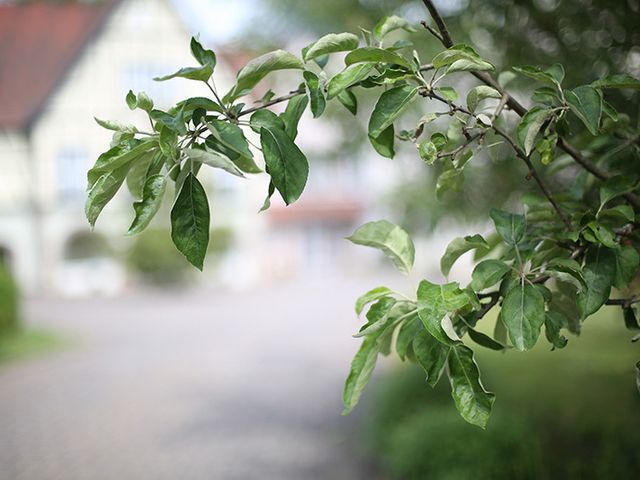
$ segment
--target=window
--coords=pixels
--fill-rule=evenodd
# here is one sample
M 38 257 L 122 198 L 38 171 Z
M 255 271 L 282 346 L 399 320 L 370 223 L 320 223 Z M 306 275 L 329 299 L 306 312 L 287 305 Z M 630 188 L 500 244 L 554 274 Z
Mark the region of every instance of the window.
M 58 154 L 57 165 L 57 181 L 59 188 L 59 197 L 63 202 L 76 201 L 83 198 L 85 194 L 86 186 L 87 153 L 80 149 L 68 148 L 70 149 L 64 149 Z
M 147 93 L 160 107 L 167 107 L 175 100 L 174 95 L 175 91 L 170 82 L 156 82 L 152 78 L 166 75 L 172 72 L 175 68 L 171 66 L 166 67 L 161 65 L 141 64 L 137 64 L 126 69 L 124 73 L 123 84 L 127 92 L 130 88 L 135 94 L 142 91 Z

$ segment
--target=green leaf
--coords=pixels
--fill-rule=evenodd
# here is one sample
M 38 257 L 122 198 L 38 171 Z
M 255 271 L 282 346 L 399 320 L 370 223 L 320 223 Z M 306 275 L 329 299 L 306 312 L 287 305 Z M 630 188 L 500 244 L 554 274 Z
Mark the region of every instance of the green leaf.
M 493 259 L 489 259 L 481 262 L 475 267 L 472 273 L 472 277 L 471 288 L 476 291 L 480 291 L 492 286 L 501 281 L 505 274 L 511 270 L 511 267 L 502 261 Z
M 173 115 L 163 111 L 155 109 L 150 112 L 149 115 L 152 120 L 156 122 L 155 128 L 157 130 L 159 126 L 158 124 L 162 125 L 174 131 L 179 134 L 184 135 L 187 133 L 186 123 L 183 115 L 184 111 L 182 108 Z
M 640 256 L 635 248 L 629 245 L 625 245 L 615 252 L 616 258 L 616 270 L 613 283 L 616 288 L 621 290 L 627 287 L 630 282 L 634 279 L 640 265 Z
M 117 146 L 112 148 L 108 151 L 100 155 L 93 167 L 89 170 L 87 176 L 90 189 L 99 178 L 105 174 L 119 169 L 125 166 L 129 167 L 131 163 L 138 158 L 146 154 L 157 147 L 155 140 L 150 139 L 141 142 L 131 149 L 121 146 Z
M 125 98 L 127 104 L 130 109 L 131 110 L 135 110 L 137 106 L 137 98 L 135 94 L 134 94 L 132 90 L 129 90 Z
M 205 66 L 209 65 L 213 69 L 216 65 L 216 57 L 215 53 L 211 50 L 203 48 L 203 47 L 196 37 L 191 38 L 190 46 L 191 52 L 193 56 L 200 65 Z
M 445 171 L 440 174 L 437 180 L 436 187 L 436 197 L 440 200 L 446 192 L 451 191 L 459 192 L 463 185 L 464 179 L 463 170 L 461 169 L 452 168 Z
M 257 133 L 260 133 L 261 129 L 264 127 L 268 129 L 274 129 L 285 130 L 285 124 L 283 119 L 270 110 L 265 109 L 261 109 L 252 114 L 250 121 L 251 129 Z
M 585 125 L 592 135 L 596 135 L 599 128 L 602 111 L 602 97 L 600 92 L 596 89 L 590 86 L 585 85 L 564 92 L 566 100 L 569 105 L 571 110 Z
M 272 181 L 269 182 L 267 197 L 266 195 L 266 197 L 261 208 L 260 208 L 259 212 L 262 212 L 270 208 L 271 204 L 271 198 L 275 192 L 275 187 Z
M 244 173 L 260 173 L 261 169 L 255 164 L 251 150 L 242 130 L 238 125 L 228 122 L 212 119 L 207 125 L 216 142 L 225 148 L 216 148 L 231 159 Z M 232 153 L 236 153 L 235 157 Z
M 244 178 L 244 174 L 242 172 L 229 158 L 222 154 L 208 149 L 200 149 L 190 148 L 183 150 L 187 157 L 194 162 L 205 164 L 212 167 L 224 170 L 233 175 Z
M 437 87 L 436 90 L 443 98 L 451 102 L 452 102 L 458 99 L 458 94 L 456 90 L 452 87 L 448 87 L 444 86 L 446 87 Z
M 155 152 L 151 151 L 145 154 L 132 163 L 126 178 L 127 187 L 134 198 L 138 199 L 142 198 L 143 189 L 147 176 L 148 169 L 154 158 Z
M 357 98 L 353 92 L 349 90 L 344 90 L 338 94 L 337 97 L 341 104 L 354 115 L 356 115 L 358 106 Z
M 500 342 L 481 332 L 469 327 L 467 330 L 468 335 L 473 341 L 479 345 L 492 350 L 497 351 L 501 351 L 506 350 L 507 346 Z
M 208 98 L 204 97 L 191 97 L 176 104 L 176 108 L 181 108 L 187 114 L 196 110 L 201 109 L 207 111 L 211 111 L 219 113 L 224 113 L 224 111 L 220 105 L 212 100 Z
M 310 71 L 305 71 L 303 74 L 307 87 L 310 103 L 310 107 L 314 118 L 321 116 L 325 109 L 326 103 L 323 86 L 320 80 L 316 74 Z
M 417 87 L 406 85 L 393 88 L 386 91 L 381 95 L 375 107 L 371 116 L 368 129 L 369 135 L 374 138 L 378 137 L 400 116 L 417 94 Z
M 142 232 L 148 226 L 160 207 L 166 187 L 166 177 L 163 175 L 154 175 L 147 178 L 143 190 L 142 200 L 134 203 L 135 217 L 126 235 L 132 235 Z
M 138 130 L 135 126 L 131 125 L 123 124 L 117 121 L 103 120 L 94 117 L 94 119 L 98 125 L 108 130 L 120 132 L 130 133 L 134 134 L 138 132 Z
M 412 69 L 409 61 L 402 56 L 390 50 L 374 47 L 364 47 L 351 51 L 345 58 L 346 65 L 350 65 L 363 62 L 381 63 L 385 63 L 402 66 L 408 69 Z
M 366 305 L 383 297 L 391 295 L 392 291 L 386 287 L 382 286 L 373 289 L 360 296 L 356 301 L 355 306 L 356 315 L 360 315 L 360 314 Z
M 392 223 L 385 220 L 370 222 L 365 224 L 360 227 L 347 239 L 356 244 L 376 248 L 382 251 L 387 257 L 391 259 L 395 266 L 401 271 L 408 274 L 413 266 L 415 255 L 415 248 L 412 240 L 408 233 L 400 227 Z
M 426 381 L 431 387 L 435 387 L 439 380 L 444 370 L 451 347 L 448 346 L 437 340 L 425 329 L 421 329 L 413 339 L 413 350 L 418 364 L 422 367 L 426 374 Z
M 304 63 L 298 58 L 290 53 L 282 50 L 277 50 L 265 54 L 249 62 L 237 75 L 236 84 L 229 93 L 225 96 L 224 101 L 229 103 L 242 96 L 246 95 L 268 74 L 275 71 L 293 69 L 304 70 Z
M 375 367 L 378 355 L 383 345 L 385 330 L 379 330 L 379 331 L 364 338 L 360 348 L 356 354 L 352 362 L 350 371 L 345 383 L 343 398 L 344 409 L 342 413 L 344 415 L 350 413 L 357 404 L 368 382 Z
M 513 70 L 521 74 L 538 81 L 552 86 L 558 89 L 561 89 L 561 83 L 564 78 L 564 69 L 561 64 L 556 64 L 546 70 L 543 70 L 537 67 L 531 66 L 513 67 Z
M 398 29 L 402 29 L 408 32 L 415 32 L 415 29 L 404 19 L 400 17 L 394 15 L 386 17 L 379 21 L 377 25 L 374 27 L 373 32 L 374 37 L 379 41 L 383 39 L 387 34 Z
M 391 125 L 386 129 L 377 137 L 368 136 L 370 142 L 376 151 L 382 156 L 388 158 L 393 158 L 395 154 L 394 148 L 395 138 L 394 127 Z
M 566 273 L 572 276 L 578 280 L 582 285 L 586 286 L 586 282 L 583 275 L 581 265 L 576 261 L 572 259 L 568 258 L 553 258 L 547 266 L 547 270 L 552 271 L 556 271 Z
M 545 335 L 548 341 L 552 344 L 554 348 L 563 348 L 568 344 L 568 339 L 560 333 L 560 329 L 568 327 L 568 321 L 564 315 L 560 312 L 554 311 L 547 311 L 545 318 Z
M 493 208 L 490 212 L 490 216 L 494 222 L 497 232 L 506 243 L 513 246 L 519 243 L 524 237 L 526 229 L 525 217 L 521 215 L 517 215 Z
M 102 175 L 93 183 L 88 195 L 85 205 L 85 215 L 91 227 L 94 227 L 97 219 L 103 209 L 106 205 L 113 197 L 117 192 L 123 183 L 130 166 L 128 163 L 113 171 Z
M 520 283 L 509 291 L 504 299 L 502 306 L 502 313 L 501 317 L 507 328 L 510 339 L 515 348 L 522 351 L 530 349 L 535 345 L 540 334 L 540 330 L 545 320 L 545 302 L 542 294 L 535 286 L 528 284 Z
M 284 112 L 280 116 L 285 126 L 285 131 L 289 137 L 293 140 L 297 137 L 298 131 L 298 126 L 300 119 L 308 104 L 308 97 L 305 95 L 299 95 L 290 99 Z
M 481 383 L 479 369 L 473 357 L 473 351 L 465 345 L 459 343 L 452 348 L 447 359 L 448 372 L 452 390 L 452 396 L 458 410 L 463 418 L 468 422 L 484 429 L 488 422 L 495 399 L 495 394 L 486 391 Z
M 549 119 L 553 117 L 553 110 L 545 109 L 538 107 L 532 107 L 522 118 L 517 128 L 517 132 L 516 133 L 519 145 L 525 150 L 526 155 L 529 155 L 533 149 L 537 135 L 543 126 Z
M 306 63 L 307 62 L 317 57 L 335 52 L 350 51 L 358 48 L 359 40 L 356 35 L 349 33 L 340 33 L 338 34 L 329 34 L 322 37 L 312 44 L 307 47 L 303 52 L 303 57 Z
M 438 150 L 434 143 L 430 141 L 425 141 L 420 144 L 418 148 L 421 159 L 428 165 L 430 166 L 434 163 L 437 158 Z
M 363 63 L 349 66 L 342 71 L 331 78 L 327 84 L 327 98 L 330 99 L 338 95 L 349 87 L 367 78 L 373 69 L 374 65 L 373 63 Z
M 210 212 L 206 192 L 194 174 L 189 173 L 185 179 L 171 211 L 171 237 L 178 250 L 185 256 L 190 263 L 202 271 L 209 240 Z
M 418 305 L 418 314 L 425 327 L 430 334 L 438 340 L 446 345 L 452 345 L 454 341 L 444 329 L 442 325 L 442 321 L 447 314 L 462 308 L 470 302 L 468 295 L 464 291 L 460 289 L 458 283 L 453 282 L 443 285 L 434 284 L 426 280 L 420 282 L 417 293 Z
M 476 70 L 481 71 L 490 71 L 494 70 L 493 65 L 483 60 L 477 52 L 470 46 L 463 44 L 457 44 L 439 54 L 431 61 L 436 69 L 447 67 L 447 73 L 458 71 Z
M 620 204 L 608 209 L 601 210 L 598 214 L 598 218 L 603 217 L 609 217 L 621 219 L 627 222 L 635 222 L 635 213 L 630 205 L 626 204 Z
M 602 208 L 606 203 L 615 198 L 630 192 L 636 187 L 636 180 L 633 178 L 626 175 L 616 175 L 604 181 L 600 188 L 600 208 Z
M 154 104 L 153 100 L 144 92 L 139 92 L 137 96 L 137 107 L 149 113 L 153 110 Z
M 419 332 L 425 330 L 417 314 L 414 315 L 409 317 L 402 323 L 399 329 L 396 341 L 396 351 L 400 359 L 404 361 L 407 356 L 410 349 L 412 350 L 412 344 L 415 337 Z
M 627 74 L 617 74 L 606 76 L 592 83 L 591 85 L 596 88 L 607 88 L 626 89 L 624 88 L 633 89 L 640 89 L 640 80 L 637 79 Z
M 207 82 L 213 73 L 213 66 L 208 64 L 203 66 L 197 67 L 186 67 L 179 70 L 171 74 L 154 78 L 155 81 L 166 81 L 175 78 L 183 78 L 192 80 L 203 81 Z
M 368 321 L 360 330 L 357 334 L 353 335 L 355 339 L 358 338 L 374 334 L 385 328 L 393 321 L 393 317 L 391 314 L 392 309 L 396 303 L 396 299 L 386 296 L 379 299 L 369 310 L 366 315 Z
M 160 131 L 159 138 L 159 148 L 163 155 L 170 159 L 175 159 L 177 156 L 177 145 L 178 137 L 176 132 L 165 126 L 163 126 Z
M 558 137 L 557 133 L 554 132 L 540 140 L 536 146 L 536 149 L 540 155 L 542 165 L 548 165 L 554 160 L 555 156 L 555 151 L 557 143 Z
M 296 201 L 302 193 L 306 184 L 309 168 L 307 160 L 304 155 L 283 130 L 275 128 L 271 129 L 263 127 L 260 132 L 261 144 L 268 172 L 275 187 L 280 193 L 287 206 Z
M 589 251 L 587 257 L 583 271 L 583 275 L 587 284 L 586 290 L 578 293 L 577 301 L 580 312 L 583 319 L 599 310 L 609 297 L 616 270 L 616 259 L 613 251 L 603 247 L 598 247 Z
M 481 235 L 476 234 L 472 236 L 459 237 L 450 242 L 440 262 L 440 267 L 443 275 L 448 276 L 453 265 L 461 255 L 469 251 L 478 248 L 487 249 L 490 247 Z
M 467 104 L 468 108 L 471 112 L 474 112 L 480 102 L 488 98 L 500 99 L 502 96 L 497 90 L 488 86 L 482 85 L 472 88 L 468 93 L 466 99 Z

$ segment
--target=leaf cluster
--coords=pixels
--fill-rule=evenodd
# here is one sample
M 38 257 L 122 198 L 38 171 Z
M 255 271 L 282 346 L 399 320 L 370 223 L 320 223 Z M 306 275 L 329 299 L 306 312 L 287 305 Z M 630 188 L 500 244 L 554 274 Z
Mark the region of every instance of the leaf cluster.
M 415 296 L 405 296 L 381 286 L 356 300 L 357 315 L 367 307 L 366 322 L 355 336 L 364 338 L 346 381 L 344 396 L 345 414 L 355 407 L 373 371 L 379 354 L 395 353 L 422 366 L 429 384 L 435 385 L 444 374 L 449 380 L 455 406 L 466 421 L 485 428 L 496 397 L 483 386 L 470 342 L 494 350 L 530 350 L 543 334 L 554 350 L 567 346 L 566 332 L 578 334 L 584 321 L 607 304 L 621 306 L 627 328 L 640 331 L 635 308 L 638 299 L 633 285 L 640 263 L 636 214 L 640 206 L 638 168 L 615 169 L 619 155 L 639 161 L 638 131 L 605 99 L 610 89 L 640 89 L 640 81 L 626 74 L 610 75 L 570 89 L 564 85 L 565 70 L 560 64 L 544 69 L 533 66 L 515 67 L 511 73 L 532 82 L 532 107 L 526 110 L 511 97 L 502 83 L 493 79 L 494 65 L 466 44 L 447 45 L 426 64 L 408 40 L 389 41 L 389 33 L 415 30 L 406 20 L 393 15 L 380 21 L 371 31 L 363 30 L 361 38 L 351 33 L 327 34 L 304 48 L 299 56 L 277 49 L 251 61 L 237 73 L 235 85 L 224 95 L 219 94 L 212 79 L 217 56 L 192 38 L 191 51 L 199 66 L 183 68 L 156 81 L 181 77 L 204 84 L 213 96 L 188 98 L 166 111 L 156 109 L 147 94 L 129 92 L 126 99 L 130 108 L 146 111 L 152 128 L 148 133 L 117 122 L 97 120 L 102 127 L 115 131 L 110 149 L 99 157 L 88 174 L 89 192 L 85 211 L 91 226 L 124 182 L 136 200 L 130 234 L 143 232 L 159 209 L 170 181 L 176 192 L 171 211 L 171 237 L 178 250 L 195 266 L 202 270 L 209 240 L 210 210 L 206 190 L 197 177 L 203 165 L 240 177 L 263 173 L 270 178 L 263 209 L 269 208 L 271 197 L 277 192 L 288 206 L 301 197 L 310 171 L 307 159 L 296 143 L 299 119 L 308 107 L 315 119 L 324 115 L 327 103 L 335 99 L 353 116 L 359 111 L 358 96 L 363 88 L 375 93 L 377 100 L 368 120 L 368 138 L 373 149 L 383 157 L 394 158 L 398 142 L 412 143 L 426 168 L 438 168 L 437 196 L 456 195 L 464 188 L 465 170 L 482 152 L 500 143 L 540 192 L 522 199 L 521 214 L 494 208 L 490 213 L 495 232 L 485 236 L 477 234 L 453 240 L 442 257 L 441 268 L 445 278 L 460 256 L 473 250 L 476 264 L 468 284 L 419 282 Z M 365 224 L 349 238 L 353 243 L 380 249 L 402 273 L 413 268 L 416 247 L 405 229 L 384 220 Z M 256 105 L 248 107 L 241 101 L 267 76 L 284 69 L 297 77 L 299 88 L 277 98 L 271 90 Z M 565 140 L 576 129 L 603 145 L 617 145 L 608 158 L 588 159 Z M 482 81 L 462 95 L 450 84 L 455 75 L 472 75 Z M 487 335 L 478 325 L 494 307 L 499 311 L 493 335 Z M 343 55 L 345 67 L 332 76 L 325 69 L 330 55 Z M 416 120 L 406 113 L 423 103 L 437 108 Z M 578 181 L 566 178 L 567 164 L 584 169 Z M 433 131 L 430 124 L 440 117 L 450 120 L 446 131 Z M 286 102 L 285 111 L 278 115 L 268 107 Z M 522 116 L 515 124 L 505 113 L 508 108 Z M 553 192 L 546 181 L 549 176 L 558 179 Z M 259 146 L 249 141 L 252 135 L 259 137 Z M 624 291 L 626 298 L 611 298 Z

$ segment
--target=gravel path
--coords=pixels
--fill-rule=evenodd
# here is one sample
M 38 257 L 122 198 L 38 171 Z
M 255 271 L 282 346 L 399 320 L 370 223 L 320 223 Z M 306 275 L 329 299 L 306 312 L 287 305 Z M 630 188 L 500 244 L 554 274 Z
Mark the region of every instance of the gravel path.
M 356 453 L 353 417 L 339 417 L 341 389 L 350 359 L 359 344 L 349 336 L 358 326 L 351 312 L 353 299 L 372 284 L 333 278 L 257 289 L 251 294 L 210 289 L 178 293 L 148 292 L 111 299 L 73 300 L 32 300 L 26 303 L 26 315 L 33 325 L 56 330 L 78 341 L 72 349 L 0 366 L 0 480 L 169 480 L 256 479 L 267 480 L 370 479 Z

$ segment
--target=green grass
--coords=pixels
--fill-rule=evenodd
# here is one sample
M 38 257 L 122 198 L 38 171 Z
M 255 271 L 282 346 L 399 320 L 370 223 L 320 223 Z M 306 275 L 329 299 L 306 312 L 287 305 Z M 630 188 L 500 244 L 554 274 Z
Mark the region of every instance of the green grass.
M 368 397 L 370 412 L 366 429 L 372 454 L 392 479 L 514 479 L 585 479 L 634 478 L 640 469 L 640 395 L 636 389 L 634 365 L 640 358 L 640 343 L 630 343 L 632 333 L 626 330 L 617 309 L 608 309 L 606 313 L 587 319 L 580 337 L 567 335 L 569 343 L 565 349 L 552 351 L 543 334 L 535 350 L 525 353 L 511 351 L 504 353 L 490 351 L 474 345 L 484 384 L 497 398 L 487 432 L 469 425 L 459 417 L 451 400 L 448 382 L 444 378 L 434 390 L 427 386 L 420 369 L 407 365 L 397 365 Z M 486 319 L 486 329 L 491 330 L 496 320 Z
M 17 360 L 23 359 L 66 348 L 72 344 L 70 340 L 62 337 L 58 334 L 49 331 L 30 329 L 21 329 L 13 333 L 0 337 L 0 363 L 4 363 Z

